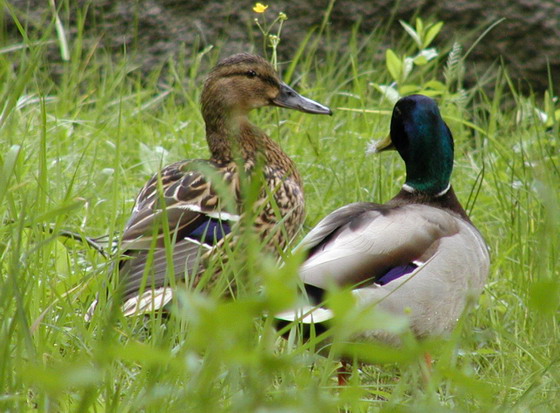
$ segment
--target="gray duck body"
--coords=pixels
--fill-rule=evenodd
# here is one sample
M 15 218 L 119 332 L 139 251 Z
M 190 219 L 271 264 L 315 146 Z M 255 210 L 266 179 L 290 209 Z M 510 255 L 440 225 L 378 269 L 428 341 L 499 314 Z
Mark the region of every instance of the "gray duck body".
M 309 305 L 276 315 L 282 324 L 292 322 L 322 326 L 335 316 L 323 302 L 325 292 L 334 285 L 351 290 L 358 307 L 375 309 L 388 317 L 405 317 L 413 333 L 419 338 L 451 331 L 469 304 L 475 301 L 483 289 L 489 270 L 490 259 L 486 243 L 463 209 L 449 183 L 453 161 L 453 142 L 450 130 L 442 119 L 436 104 L 432 99 L 419 95 L 413 95 L 402 99 L 395 106 L 391 122 L 391 132 L 387 139 L 374 145 L 374 152 L 390 149 L 398 150 L 406 165 L 407 177 L 402 189 L 395 197 L 385 204 L 363 202 L 350 204 L 336 210 L 319 222 L 304 238 L 299 247 L 307 252 L 307 258 L 300 268 L 299 275 L 308 293 Z M 400 343 L 400 337 L 387 330 L 365 328 L 350 339 L 358 341 L 381 341 L 393 344 Z

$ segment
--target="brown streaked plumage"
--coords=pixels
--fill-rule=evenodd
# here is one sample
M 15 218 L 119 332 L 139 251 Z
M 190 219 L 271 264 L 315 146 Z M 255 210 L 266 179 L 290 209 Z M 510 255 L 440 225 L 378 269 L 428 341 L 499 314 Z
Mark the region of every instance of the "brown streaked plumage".
M 207 260 L 212 254 L 220 253 L 220 245 L 233 235 L 232 231 L 243 214 L 239 166 L 249 177 L 260 171 L 264 184 L 261 195 L 253 207 L 258 211 L 254 226 L 270 251 L 275 252 L 284 248 L 300 227 L 304 218 L 304 203 L 302 181 L 294 163 L 271 138 L 249 121 L 247 115 L 251 110 L 265 106 L 279 106 L 317 114 L 331 114 L 330 109 L 299 94 L 282 82 L 272 66 L 263 58 L 242 52 L 224 59 L 213 68 L 205 82 L 201 97 L 202 114 L 206 125 L 206 137 L 211 155 L 210 160 L 185 160 L 168 166 L 153 176 L 139 193 L 131 216 L 122 235 L 119 283 L 122 289 L 124 315 L 138 314 L 165 306 L 173 298 L 169 277 L 173 274 L 177 282 L 192 283 L 204 268 Z M 166 253 L 164 223 L 169 229 L 173 245 L 173 267 L 169 268 Z M 95 302 L 87 313 L 89 318 L 95 306 Z M 224 189 L 229 196 L 222 196 Z

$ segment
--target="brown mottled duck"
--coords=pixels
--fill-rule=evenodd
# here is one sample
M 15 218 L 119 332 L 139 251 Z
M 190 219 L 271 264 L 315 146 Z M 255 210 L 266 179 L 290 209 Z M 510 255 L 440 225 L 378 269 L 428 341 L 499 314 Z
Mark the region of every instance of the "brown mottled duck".
M 123 231 L 118 263 L 119 287 L 125 315 L 139 314 L 162 308 L 173 299 L 173 290 L 170 286 L 198 277 L 202 272 L 208 259 L 214 254 L 224 253 L 220 246 L 233 235 L 232 230 L 244 214 L 240 175 L 259 174 L 264 186 L 255 207 L 258 211 L 252 224 L 268 250 L 277 251 L 284 248 L 299 229 L 304 219 L 304 200 L 301 177 L 294 163 L 274 140 L 248 120 L 248 112 L 266 106 L 275 106 L 315 114 L 332 114 L 329 108 L 300 95 L 282 81 L 271 65 L 259 56 L 243 53 L 223 59 L 212 69 L 205 82 L 201 97 L 202 114 L 206 127 L 206 138 L 211 155 L 209 160 L 186 160 L 169 165 L 153 176 L 138 194 L 131 216 Z M 228 192 L 233 203 L 222 197 L 217 185 Z M 90 318 L 98 300 L 91 305 L 86 318 Z M 173 244 L 171 258 L 166 253 L 168 243 Z

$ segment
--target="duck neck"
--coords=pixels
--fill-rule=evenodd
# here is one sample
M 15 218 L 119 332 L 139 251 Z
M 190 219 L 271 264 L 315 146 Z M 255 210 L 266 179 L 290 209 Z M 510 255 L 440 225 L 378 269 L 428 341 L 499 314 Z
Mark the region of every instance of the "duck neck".
M 249 139 L 242 138 L 248 134 L 252 134 L 252 126 L 248 120 L 246 114 L 240 114 L 236 115 L 220 110 L 215 110 L 210 117 L 204 112 L 204 117 L 206 125 L 206 138 L 211 154 L 211 159 L 222 162 L 229 162 L 235 159 L 235 155 L 240 156 L 244 159 L 250 159 L 253 154 L 257 152 L 257 145 Z
M 449 185 L 447 189 L 441 193 L 434 195 L 424 192 L 412 189 L 405 184 L 398 194 L 388 202 L 388 205 L 396 206 L 410 204 L 422 204 L 453 211 L 469 223 L 471 222 L 466 212 L 460 203 L 451 185 Z
M 453 148 L 449 145 L 437 144 L 439 143 L 436 139 L 431 145 L 424 145 L 423 141 L 412 142 L 412 145 L 419 144 L 417 148 L 412 147 L 410 151 L 405 155 L 406 173 L 405 187 L 415 191 L 426 193 L 436 197 L 446 192 L 450 185 L 450 178 L 453 166 Z
M 287 176 L 291 176 L 301 185 L 301 178 L 293 162 L 275 141 L 269 138 L 266 133 L 251 123 L 248 118 L 246 113 L 231 113 L 221 110 L 213 110 L 211 115 L 205 110 L 203 114 L 206 124 L 206 136 L 211 155 L 211 159 L 220 163 L 228 163 L 240 158 L 245 162 L 256 162 L 259 156 L 268 167 L 283 170 Z

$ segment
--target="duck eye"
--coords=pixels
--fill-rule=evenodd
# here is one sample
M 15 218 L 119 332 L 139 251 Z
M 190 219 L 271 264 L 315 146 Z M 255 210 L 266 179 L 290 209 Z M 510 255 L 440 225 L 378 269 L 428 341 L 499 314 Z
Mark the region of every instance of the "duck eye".
M 247 77 L 249 78 L 253 78 L 257 76 L 257 73 L 253 70 L 249 70 L 246 74 Z

